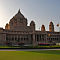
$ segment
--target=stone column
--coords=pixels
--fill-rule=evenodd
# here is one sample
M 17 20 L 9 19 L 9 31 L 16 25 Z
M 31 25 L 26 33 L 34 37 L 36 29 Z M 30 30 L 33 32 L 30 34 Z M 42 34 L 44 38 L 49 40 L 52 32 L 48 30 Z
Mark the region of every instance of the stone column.
M 6 34 L 0 34 L 0 40 L 1 44 L 4 44 L 6 41 Z
M 14 39 L 13 43 L 15 43 L 15 38 L 16 36 L 14 34 Z
M 33 31 L 33 47 L 37 46 L 36 45 L 35 36 L 35 31 Z

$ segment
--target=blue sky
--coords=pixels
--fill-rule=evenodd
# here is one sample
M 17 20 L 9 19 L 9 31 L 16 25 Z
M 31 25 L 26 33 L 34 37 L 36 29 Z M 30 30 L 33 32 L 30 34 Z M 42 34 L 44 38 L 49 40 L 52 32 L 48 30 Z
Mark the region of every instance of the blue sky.
M 49 30 L 49 22 L 52 21 L 53 22 L 55 26 L 55 30 L 58 31 L 58 27 L 57 29 L 56 25 L 59 21 L 60 24 L 60 0 L 0 0 L 0 27 L 3 27 L 4 29 L 5 24 L 9 22 L 12 17 L 18 12 L 19 9 L 19 7 L 22 13 L 28 20 L 28 26 L 30 24 L 31 20 L 34 20 L 36 25 L 36 29 L 40 30 L 38 29 L 41 28 L 41 25 L 44 24 L 46 28 L 46 30 Z

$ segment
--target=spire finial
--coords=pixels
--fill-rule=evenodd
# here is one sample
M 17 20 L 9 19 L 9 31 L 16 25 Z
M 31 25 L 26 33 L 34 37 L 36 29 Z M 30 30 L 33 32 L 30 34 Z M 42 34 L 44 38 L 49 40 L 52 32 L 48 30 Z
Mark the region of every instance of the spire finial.
M 20 9 L 19 8 L 18 13 L 20 13 Z

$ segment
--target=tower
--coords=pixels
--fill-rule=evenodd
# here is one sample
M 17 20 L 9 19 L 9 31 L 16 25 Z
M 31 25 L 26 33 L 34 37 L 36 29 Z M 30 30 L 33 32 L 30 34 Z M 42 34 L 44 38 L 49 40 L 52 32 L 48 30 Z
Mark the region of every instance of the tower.
M 53 22 L 50 22 L 49 26 L 49 30 L 50 32 L 54 32 L 54 26 Z
M 10 29 L 10 25 L 7 23 L 5 27 L 5 29 L 9 30 Z
M 30 26 L 33 31 L 33 47 L 37 46 L 36 45 L 35 36 L 35 22 L 33 21 L 31 21 Z
M 35 29 L 35 22 L 33 21 L 31 21 L 30 26 L 34 31 Z
M 46 26 L 42 25 L 41 30 L 43 33 L 45 31 L 45 27 Z

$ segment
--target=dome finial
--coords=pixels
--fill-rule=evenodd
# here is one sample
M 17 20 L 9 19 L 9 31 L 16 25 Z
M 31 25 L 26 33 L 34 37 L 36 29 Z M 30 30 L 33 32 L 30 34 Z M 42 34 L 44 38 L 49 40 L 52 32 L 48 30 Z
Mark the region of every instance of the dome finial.
M 18 13 L 20 13 L 20 9 L 19 8 Z

